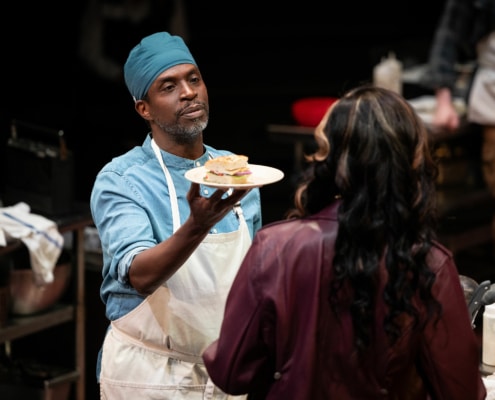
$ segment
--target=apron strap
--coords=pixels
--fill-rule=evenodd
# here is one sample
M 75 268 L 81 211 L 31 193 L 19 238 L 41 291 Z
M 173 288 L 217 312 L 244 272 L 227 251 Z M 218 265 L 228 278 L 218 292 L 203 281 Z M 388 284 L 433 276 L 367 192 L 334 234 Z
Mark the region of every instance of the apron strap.
M 159 149 L 154 139 L 151 139 L 151 145 L 156 156 L 165 175 L 170 194 L 171 207 L 173 220 L 173 231 L 174 233 L 179 229 L 180 225 L 180 221 L 178 203 L 177 197 L 174 184 L 170 174 L 167 168 L 164 163 Z

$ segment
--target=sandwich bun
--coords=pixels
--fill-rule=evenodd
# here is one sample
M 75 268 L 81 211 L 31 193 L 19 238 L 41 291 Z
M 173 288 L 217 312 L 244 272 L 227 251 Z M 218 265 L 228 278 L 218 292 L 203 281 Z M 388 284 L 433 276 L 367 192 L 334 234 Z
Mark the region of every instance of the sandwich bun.
M 233 154 L 218 157 L 210 159 L 204 165 L 207 170 L 212 172 L 225 174 L 234 175 L 237 170 L 248 167 L 248 157 L 243 155 L 237 155 Z
M 206 173 L 203 179 L 207 182 L 223 184 L 241 184 L 248 183 L 251 172 L 248 165 L 248 157 L 244 155 L 238 155 L 233 154 L 229 155 L 221 156 L 208 160 L 205 164 Z

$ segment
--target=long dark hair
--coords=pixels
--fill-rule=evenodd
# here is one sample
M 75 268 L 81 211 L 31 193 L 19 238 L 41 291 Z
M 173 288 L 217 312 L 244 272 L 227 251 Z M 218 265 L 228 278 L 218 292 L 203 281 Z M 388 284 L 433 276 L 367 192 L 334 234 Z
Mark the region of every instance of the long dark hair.
M 306 173 L 295 194 L 295 208 L 288 213 L 288 218 L 301 217 L 313 214 L 340 198 L 339 226 L 333 263 L 334 275 L 329 300 L 337 316 L 343 307 L 349 307 L 354 327 L 356 349 L 363 351 L 371 345 L 374 325 L 374 306 L 379 290 L 377 286 L 380 262 L 385 262 L 387 276 L 383 299 L 389 307 L 383 322 L 383 327 L 391 341 L 395 342 L 400 335 L 403 317 L 407 315 L 415 327 L 420 323 L 418 305 L 413 303 L 413 296 L 418 294 L 430 317 L 441 312 L 440 304 L 432 297 L 431 290 L 435 277 L 427 265 L 426 259 L 435 238 L 436 219 L 435 190 L 437 167 L 431 156 L 426 127 L 404 98 L 391 91 L 373 86 L 361 86 L 346 93 L 329 110 L 315 131 L 315 138 L 318 145 L 317 151 L 307 158 L 310 162 Z M 351 301 L 346 303 L 339 300 L 344 287 L 351 288 Z

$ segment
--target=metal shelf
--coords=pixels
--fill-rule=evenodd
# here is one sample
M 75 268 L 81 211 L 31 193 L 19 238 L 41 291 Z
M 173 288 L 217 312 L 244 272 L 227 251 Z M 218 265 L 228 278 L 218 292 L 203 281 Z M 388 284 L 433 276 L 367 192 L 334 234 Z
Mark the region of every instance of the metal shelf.
M 46 311 L 41 314 L 26 316 L 15 317 L 8 320 L 6 325 L 0 328 L 0 343 L 17 339 L 61 324 L 67 322 L 74 320 L 75 316 L 75 307 L 72 305 L 56 305 L 50 310 Z
M 69 304 L 57 304 L 51 309 L 39 314 L 12 318 L 8 319 L 5 326 L 0 327 L 0 343 L 11 341 L 72 321 L 74 325 L 75 345 L 74 351 L 75 359 L 75 371 L 77 375 L 75 395 L 76 400 L 85 400 L 86 396 L 85 389 L 85 285 L 84 277 L 85 265 L 84 238 L 84 229 L 93 223 L 88 207 L 84 206 L 78 212 L 55 219 L 58 228 L 61 233 L 72 232 L 72 244 L 73 260 L 76 270 L 72 278 L 74 282 L 72 298 L 73 302 Z M 10 241 L 5 247 L 0 247 L 0 255 L 14 252 L 23 246 L 21 240 Z M 54 351 L 60 351 L 53 343 Z

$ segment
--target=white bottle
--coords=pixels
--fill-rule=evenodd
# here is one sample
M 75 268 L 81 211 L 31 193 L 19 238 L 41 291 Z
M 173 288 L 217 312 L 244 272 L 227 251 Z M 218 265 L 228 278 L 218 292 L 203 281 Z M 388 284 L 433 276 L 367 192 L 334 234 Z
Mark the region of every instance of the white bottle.
M 382 59 L 380 63 L 374 67 L 373 72 L 373 84 L 376 86 L 385 88 L 393 91 L 399 94 L 402 94 L 402 63 L 396 59 L 395 54 L 391 52 L 386 59 Z
M 495 302 L 494 304 L 486 305 L 483 315 L 482 345 L 482 363 L 491 366 L 495 366 Z

